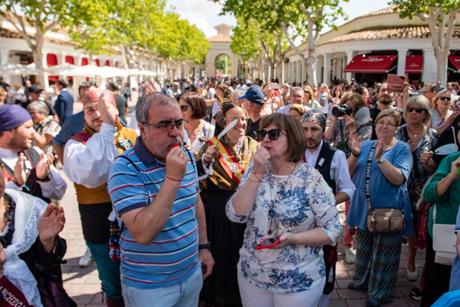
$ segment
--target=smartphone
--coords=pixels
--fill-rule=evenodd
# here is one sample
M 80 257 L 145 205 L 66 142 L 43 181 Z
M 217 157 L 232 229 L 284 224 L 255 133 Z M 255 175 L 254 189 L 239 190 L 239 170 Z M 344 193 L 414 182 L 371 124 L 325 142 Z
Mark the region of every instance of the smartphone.
M 405 77 L 393 74 L 388 74 L 387 81 L 388 86 L 388 90 L 397 93 L 402 93 L 404 88 Z

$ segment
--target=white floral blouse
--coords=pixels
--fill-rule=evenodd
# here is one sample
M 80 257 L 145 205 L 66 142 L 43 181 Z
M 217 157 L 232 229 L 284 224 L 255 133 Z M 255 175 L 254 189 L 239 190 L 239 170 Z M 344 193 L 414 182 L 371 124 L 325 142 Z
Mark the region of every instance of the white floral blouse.
M 283 176 L 276 176 L 266 171 L 257 191 L 256 200 L 249 215 L 240 215 L 235 213 L 231 198 L 226 206 L 226 214 L 231 221 L 239 223 L 248 223 L 244 235 L 244 242 L 240 252 L 240 258 L 238 268 L 244 278 L 256 286 L 276 294 L 288 294 L 307 290 L 321 285 L 325 276 L 325 268 L 321 246 L 289 245 L 280 249 L 269 249 L 255 250 L 256 245 L 268 234 L 275 223 L 279 234 L 287 232 L 301 232 L 317 227 L 321 227 L 335 245 L 341 232 L 341 228 L 335 204 L 335 199 L 331 189 L 327 184 L 318 171 L 304 163 L 300 163 L 291 175 Z M 252 163 L 242 178 L 239 188 L 243 186 L 252 170 Z

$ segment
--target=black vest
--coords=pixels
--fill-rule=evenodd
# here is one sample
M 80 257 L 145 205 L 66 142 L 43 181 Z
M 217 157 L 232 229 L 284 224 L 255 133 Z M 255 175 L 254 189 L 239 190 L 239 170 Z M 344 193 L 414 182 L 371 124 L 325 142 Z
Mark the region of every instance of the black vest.
M 322 148 L 321 148 L 315 167 L 316 170 L 318 170 L 332 190 L 335 195 L 336 191 L 336 184 L 335 180 L 331 176 L 331 165 L 333 157 L 337 149 L 333 147 L 327 142 L 323 140 Z

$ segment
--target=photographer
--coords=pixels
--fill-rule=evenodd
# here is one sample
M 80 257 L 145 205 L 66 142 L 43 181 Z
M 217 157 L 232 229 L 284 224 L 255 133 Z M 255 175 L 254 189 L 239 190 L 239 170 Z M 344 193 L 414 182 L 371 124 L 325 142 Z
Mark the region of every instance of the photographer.
M 361 95 L 355 93 L 342 96 L 340 104 L 332 107 L 331 116 L 331 121 L 329 126 L 325 133 L 325 137 L 329 142 L 333 143 L 335 147 L 345 152 L 347 156 L 350 154 L 350 150 L 348 146 L 348 140 L 351 133 L 356 134 L 362 142 L 363 141 L 371 138 L 372 130 L 372 125 L 368 122 L 370 122 L 369 110 L 366 105 Z

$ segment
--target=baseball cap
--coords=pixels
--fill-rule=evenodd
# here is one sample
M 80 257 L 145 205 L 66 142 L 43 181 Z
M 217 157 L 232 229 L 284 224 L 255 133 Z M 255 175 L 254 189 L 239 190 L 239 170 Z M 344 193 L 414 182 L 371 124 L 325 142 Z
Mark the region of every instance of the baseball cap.
M 259 86 L 255 85 L 249 88 L 243 96 L 239 97 L 239 99 L 246 99 L 251 102 L 255 104 L 262 105 L 264 104 L 264 95 L 262 90 Z

